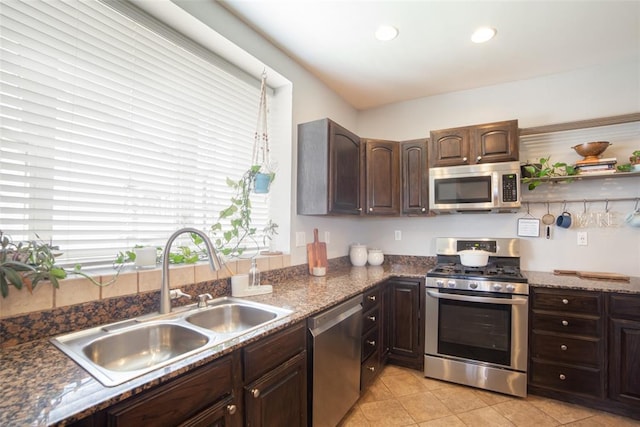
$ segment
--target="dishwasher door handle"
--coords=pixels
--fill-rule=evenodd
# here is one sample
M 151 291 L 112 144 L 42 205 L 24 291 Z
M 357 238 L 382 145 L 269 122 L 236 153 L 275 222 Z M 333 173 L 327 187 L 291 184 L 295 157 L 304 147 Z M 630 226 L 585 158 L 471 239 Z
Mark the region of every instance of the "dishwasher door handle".
M 362 311 L 362 306 L 359 304 L 353 307 L 352 307 L 346 311 L 340 313 L 335 316 L 330 318 L 327 322 L 318 327 L 314 329 L 310 329 L 310 332 L 314 338 L 338 324 L 349 317 L 357 313 Z

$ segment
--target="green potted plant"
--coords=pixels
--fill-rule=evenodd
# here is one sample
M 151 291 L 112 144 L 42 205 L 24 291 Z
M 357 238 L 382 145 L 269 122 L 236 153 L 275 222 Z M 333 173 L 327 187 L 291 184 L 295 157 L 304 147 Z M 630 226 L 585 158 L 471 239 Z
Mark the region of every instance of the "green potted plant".
M 97 286 L 107 286 L 115 282 L 126 260 L 131 260 L 132 254 L 121 254 L 123 263 L 113 262 L 117 271 L 114 277 L 107 283 L 100 283 L 90 276 L 81 271 L 81 264 L 76 264 L 73 269 L 66 269 L 56 264 L 56 257 L 62 254 L 58 247 L 40 240 L 33 240 L 21 242 L 14 242 L 9 235 L 0 230 L 0 293 L 4 299 L 8 296 L 10 285 L 19 290 L 26 288 L 30 293 L 40 282 L 49 281 L 55 288 L 59 288 L 59 281 L 66 278 L 71 274 L 82 276 Z
M 618 165 L 616 169 L 623 172 L 640 171 L 640 150 L 634 150 L 629 158 L 630 163 L 626 164 Z
M 259 246 L 257 239 L 259 234 L 257 228 L 252 225 L 252 206 L 250 197 L 255 177 L 259 172 L 261 166 L 252 166 L 239 180 L 235 181 L 227 178 L 227 185 L 236 191 L 232 198 L 229 206 L 221 211 L 217 222 L 211 226 L 212 240 L 217 251 L 226 258 L 242 256 L 249 249 L 256 248 L 256 253 Z M 263 244 L 266 244 L 266 239 L 270 240 L 277 232 L 278 225 L 270 220 L 261 231 L 263 238 Z M 230 227 L 223 229 L 223 223 L 229 222 Z
M 541 158 L 536 162 L 532 163 L 528 163 L 522 166 L 523 176 L 523 183 L 528 183 L 528 190 L 533 190 L 548 178 L 564 176 L 572 176 L 577 174 L 575 167 L 562 162 L 551 163 L 550 156 Z

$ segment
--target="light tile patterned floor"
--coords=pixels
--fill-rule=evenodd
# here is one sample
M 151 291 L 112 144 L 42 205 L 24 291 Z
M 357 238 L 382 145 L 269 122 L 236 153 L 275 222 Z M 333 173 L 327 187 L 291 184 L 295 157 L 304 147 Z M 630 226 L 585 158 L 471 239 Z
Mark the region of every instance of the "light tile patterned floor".
M 640 421 L 622 417 L 580 406 L 535 396 L 529 396 L 523 399 L 440 381 L 424 378 L 421 372 L 390 365 L 387 365 L 372 385 L 342 421 L 340 427 L 408 426 L 419 427 L 492 427 L 507 426 L 526 427 L 530 426 L 539 427 L 563 426 L 582 427 L 623 427 L 640 426 Z

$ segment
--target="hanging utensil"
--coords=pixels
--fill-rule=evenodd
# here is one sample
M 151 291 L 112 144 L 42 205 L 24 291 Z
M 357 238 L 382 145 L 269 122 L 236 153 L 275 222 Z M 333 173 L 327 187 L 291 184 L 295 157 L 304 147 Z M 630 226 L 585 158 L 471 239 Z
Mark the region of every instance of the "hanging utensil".
M 550 205 L 551 204 L 547 203 L 547 213 L 542 217 L 542 221 L 546 226 L 546 230 L 545 235 L 547 240 L 551 238 L 551 229 L 550 225 L 552 225 L 555 221 L 555 217 L 551 214 L 550 213 L 549 209 Z

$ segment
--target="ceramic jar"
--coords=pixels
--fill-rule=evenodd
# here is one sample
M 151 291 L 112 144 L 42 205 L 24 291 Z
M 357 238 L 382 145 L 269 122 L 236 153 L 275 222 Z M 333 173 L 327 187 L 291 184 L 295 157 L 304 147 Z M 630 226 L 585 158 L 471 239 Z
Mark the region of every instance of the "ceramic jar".
M 382 264 L 384 260 L 384 256 L 382 251 L 378 249 L 370 249 L 368 252 L 368 258 L 367 258 L 369 265 L 374 266 L 378 266 Z
M 349 257 L 350 255 L 350 260 L 353 266 L 362 266 L 366 265 L 368 256 L 367 249 L 366 245 L 356 244 L 350 245 Z

